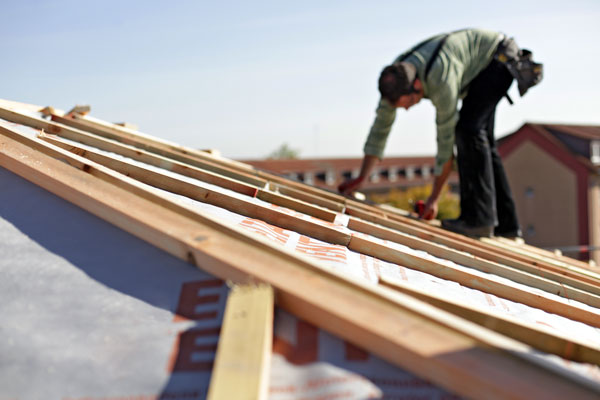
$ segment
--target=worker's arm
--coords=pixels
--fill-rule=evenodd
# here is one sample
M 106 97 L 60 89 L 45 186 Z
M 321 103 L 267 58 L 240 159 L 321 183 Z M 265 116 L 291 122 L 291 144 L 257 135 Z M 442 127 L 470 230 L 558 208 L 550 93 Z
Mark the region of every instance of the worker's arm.
M 360 188 L 365 181 L 370 175 L 375 166 L 379 160 L 377 156 L 371 155 L 366 154 L 363 159 L 361 169 L 358 177 L 350 179 L 346 181 L 339 185 L 338 190 L 341 194 L 349 195 Z
M 454 158 L 452 155 L 449 160 L 445 163 L 443 165 L 441 174 L 435 176 L 432 192 L 427 201 L 424 208 L 423 213 L 420 217 L 426 219 L 431 219 L 437 216 L 438 209 L 438 205 L 439 197 L 444 186 L 452 170 Z
M 378 160 L 382 159 L 385 145 L 393 123 L 396 116 L 396 108 L 391 105 L 387 100 L 380 99 L 376 112 L 376 116 L 371 128 L 363 149 L 365 155 L 364 156 L 359 177 L 351 179 L 344 182 L 338 187 L 338 191 L 343 194 L 348 195 L 360 188 L 360 187 L 370 175 Z

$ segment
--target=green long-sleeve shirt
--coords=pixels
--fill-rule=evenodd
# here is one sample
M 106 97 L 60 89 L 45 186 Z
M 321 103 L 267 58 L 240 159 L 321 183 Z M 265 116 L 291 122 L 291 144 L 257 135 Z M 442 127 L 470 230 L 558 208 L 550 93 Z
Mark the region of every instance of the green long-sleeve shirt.
M 501 34 L 496 32 L 478 29 L 469 29 L 452 33 L 441 48 L 426 78 L 425 73 L 426 66 L 443 35 L 437 36 L 411 54 L 402 61 L 415 65 L 417 72 L 417 76 L 423 84 L 424 90 L 424 98 L 430 99 L 436 109 L 437 143 L 437 152 L 435 170 L 436 175 L 440 174 L 443 166 L 450 158 L 453 152 L 455 133 L 455 127 L 458 120 L 458 100 L 466 95 L 470 83 L 492 60 L 496 49 L 502 38 Z M 386 99 L 381 99 L 376 111 L 376 116 L 364 147 L 364 154 L 373 155 L 381 159 L 389 133 L 396 116 L 396 109 Z M 399 56 L 395 61 L 400 61 L 407 52 Z

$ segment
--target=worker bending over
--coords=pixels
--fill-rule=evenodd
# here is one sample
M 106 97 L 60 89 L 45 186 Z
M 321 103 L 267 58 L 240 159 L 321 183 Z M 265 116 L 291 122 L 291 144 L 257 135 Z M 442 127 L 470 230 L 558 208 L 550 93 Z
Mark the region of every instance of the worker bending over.
M 420 217 L 431 218 L 436 216 L 439 197 L 454 164 L 454 146 L 459 173 L 461 214 L 458 219 L 442 221 L 442 225 L 449 230 L 471 236 L 499 236 L 514 237 L 521 236 L 514 203 L 505 172 L 494 140 L 494 118 L 497 104 L 507 92 L 514 78 L 517 78 L 521 95 L 542 79 L 542 65 L 533 62 L 529 51 L 519 49 L 514 41 L 500 33 L 478 29 L 467 29 L 436 36 L 421 43 L 398 57 L 393 64 L 384 68 L 379 79 L 380 100 L 374 121 L 364 147 L 364 158 L 359 176 L 340 184 L 339 192 L 349 194 L 358 189 L 370 175 L 378 161 L 382 159 L 383 151 L 398 108 L 408 109 L 424 98 L 430 99 L 436 109 L 437 149 L 432 192 Z M 458 100 L 462 98 L 462 107 L 458 109 Z

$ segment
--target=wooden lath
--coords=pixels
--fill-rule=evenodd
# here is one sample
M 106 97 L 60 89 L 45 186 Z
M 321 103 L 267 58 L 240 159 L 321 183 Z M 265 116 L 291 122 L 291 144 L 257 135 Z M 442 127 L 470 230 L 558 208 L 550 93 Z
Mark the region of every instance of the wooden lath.
M 597 276 L 590 276 L 587 272 L 583 274 L 570 268 L 555 265 L 527 252 L 517 253 L 487 242 L 486 240 L 478 240 L 455 233 L 430 224 L 424 224 L 419 221 L 399 215 L 389 215 L 388 218 L 406 224 L 419 227 L 433 234 L 442 235 L 450 239 L 459 240 L 469 245 L 478 247 L 480 251 L 484 251 L 489 254 L 497 254 L 506 257 L 511 257 L 523 263 L 529 264 L 550 271 L 558 272 L 568 276 L 574 277 L 600 285 L 600 281 Z
M 490 251 L 480 246 L 478 241 L 463 236 L 453 237 L 447 231 L 440 229 L 434 233 L 425 228 L 426 224 L 415 225 L 405 223 L 374 214 L 348 205 L 346 211 L 352 216 L 402 232 L 429 241 L 497 263 L 518 269 L 536 275 L 592 293 L 600 296 L 600 283 L 589 277 L 570 273 L 566 270 L 547 269 L 536 263 L 523 262 L 505 253 Z
M 494 314 L 482 308 L 451 300 L 430 292 L 418 291 L 413 287 L 393 278 L 382 276 L 380 280 L 381 284 L 395 289 L 459 316 L 502 334 L 513 338 L 545 352 L 553 354 L 560 354 L 563 358 L 579 362 L 600 365 L 600 347 L 587 343 L 569 338 L 557 333 L 553 330 L 545 329 L 540 325 L 536 326 L 523 323 L 516 319 L 509 316 Z
M 455 268 L 445 264 L 398 250 L 368 238 L 352 235 L 348 248 L 354 251 L 409 268 L 421 271 L 440 278 L 456 282 L 466 287 L 482 291 L 509 300 L 520 303 L 571 319 L 582 322 L 595 327 L 600 327 L 600 313 L 576 305 L 558 301 L 550 297 L 535 293 L 512 284 L 508 284 L 486 278 L 459 268 Z
M 51 119 L 64 125 L 86 131 L 102 136 L 136 146 L 176 160 L 187 162 L 193 164 L 190 160 L 206 162 L 217 164 L 228 170 L 237 170 L 242 173 L 256 176 L 266 180 L 300 190 L 327 200 L 343 204 L 345 199 L 343 196 L 289 180 L 268 172 L 259 170 L 245 164 L 213 156 L 205 152 L 167 143 L 148 136 L 126 130 L 112 124 L 108 124 L 82 116 L 74 115 L 67 117 L 54 113 Z
M 600 274 L 594 271 L 588 266 L 587 268 L 583 268 L 572 261 L 570 263 L 547 254 L 542 249 L 538 249 L 541 251 L 533 251 L 530 249 L 532 246 L 525 247 L 524 245 L 520 245 L 508 241 L 485 238 L 480 239 L 486 243 L 490 244 L 493 246 L 508 250 L 512 252 L 527 256 L 545 263 L 551 264 L 563 269 L 571 270 L 577 273 L 591 277 L 597 280 L 600 280 Z
M 234 285 L 230 291 L 228 297 L 214 365 L 211 376 L 211 380 L 207 400 L 245 400 L 249 399 L 264 400 L 268 399 L 268 391 L 269 375 L 272 351 L 274 294 L 272 288 L 267 285 Z
M 546 292 L 556 294 L 567 299 L 576 300 L 600 309 L 600 296 L 591 293 L 583 290 L 559 283 L 553 280 L 541 277 L 537 275 L 471 255 L 467 253 L 458 251 L 450 247 L 443 246 L 420 238 L 358 219 L 354 217 L 350 217 L 348 225 L 350 229 L 382 239 L 404 245 L 416 250 L 422 250 L 434 256 L 441 258 L 487 273 L 491 273 L 531 287 L 537 288 Z M 591 291 L 596 288 L 590 286 Z
M 115 153 L 132 159 L 147 164 L 222 187 L 284 207 L 289 208 L 310 215 L 328 222 L 333 222 L 336 215 L 334 211 L 282 194 L 261 188 L 267 186 L 265 181 L 259 186 L 255 186 L 229 178 L 177 161 L 172 160 L 140 149 L 84 132 L 66 131 L 61 131 L 59 136 L 102 150 Z M 44 134 L 42 138 L 64 148 L 82 152 L 75 146 L 59 140 L 56 136 Z
M 207 153 L 200 159 L 197 154 L 192 155 L 182 151 L 175 150 L 172 146 L 166 145 L 159 141 L 152 140 L 145 136 L 141 136 L 130 133 L 126 134 L 99 127 L 87 120 L 79 118 L 68 118 L 53 114 L 51 120 L 60 124 L 49 124 L 50 129 L 49 132 L 59 135 L 66 127 L 70 127 L 80 131 L 85 131 L 114 140 L 178 161 L 194 166 L 209 170 L 235 179 L 247 182 L 254 181 L 258 178 L 249 171 L 245 171 L 236 165 L 230 165 Z
M 178 257 L 187 260 L 219 278 L 240 282 L 257 281 L 271 284 L 275 290 L 277 304 L 296 315 L 383 358 L 458 394 L 477 398 L 484 392 L 488 398 L 591 398 L 597 398 L 600 389 L 590 381 L 585 385 L 538 363 L 527 347 L 407 296 L 385 288 L 360 283 L 326 269 L 319 264 L 293 254 L 235 228 L 225 226 L 184 206 L 178 205 L 155 193 L 147 191 L 141 184 L 94 163 L 37 141 L 26 138 L 2 128 L 0 140 L 0 165 L 96 215 Z M 82 164 L 84 168 L 75 168 L 65 163 Z
M 46 136 L 41 137 L 46 140 L 65 149 L 139 181 L 158 188 L 185 196 L 198 201 L 214 205 L 245 216 L 258 219 L 288 229 L 334 244 L 347 245 L 350 240 L 350 235 L 339 230 L 332 228 L 258 204 L 246 199 L 229 195 L 213 190 L 207 189 L 160 172 L 152 171 L 128 162 L 123 161 L 92 151 L 82 149 Z M 307 204 L 300 207 L 296 203 L 297 207 L 310 214 L 323 215 L 323 210 Z M 334 221 L 335 215 L 333 215 L 330 222 Z M 278 195 L 273 194 L 273 199 Z

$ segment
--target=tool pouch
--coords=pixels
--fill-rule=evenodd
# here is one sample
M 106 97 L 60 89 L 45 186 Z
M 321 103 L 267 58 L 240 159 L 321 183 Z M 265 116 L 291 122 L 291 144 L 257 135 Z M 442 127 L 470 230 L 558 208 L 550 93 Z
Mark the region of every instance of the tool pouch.
M 534 62 L 532 52 L 526 49 L 520 49 L 513 38 L 505 38 L 499 45 L 495 55 L 496 59 L 504 64 L 513 77 L 517 80 L 520 96 L 524 95 L 530 87 L 537 85 L 543 79 L 543 64 Z

